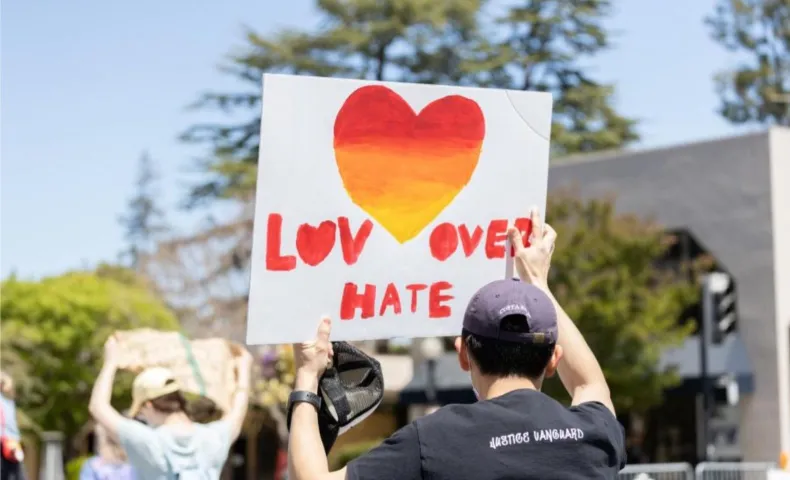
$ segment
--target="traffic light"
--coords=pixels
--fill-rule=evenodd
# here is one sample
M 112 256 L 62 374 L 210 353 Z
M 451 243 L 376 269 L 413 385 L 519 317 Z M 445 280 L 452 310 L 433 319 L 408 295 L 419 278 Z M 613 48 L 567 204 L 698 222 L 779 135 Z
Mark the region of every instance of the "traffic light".
M 708 425 L 709 431 L 707 436 L 708 440 L 708 458 L 718 461 L 739 461 L 742 456 L 739 438 L 740 425 L 739 402 L 740 398 L 738 384 L 734 376 L 726 375 L 716 379 L 712 392 L 713 406 Z
M 736 379 L 730 375 L 724 375 L 716 380 L 713 389 L 713 395 L 714 405 L 716 408 L 723 407 L 734 407 L 738 405 L 740 400 L 740 389 Z
M 708 358 L 711 346 L 722 343 L 728 334 L 736 328 L 737 310 L 737 302 L 734 282 L 731 276 L 723 272 L 712 272 L 704 277 L 702 296 L 702 312 L 700 352 L 700 366 L 703 396 L 702 424 L 700 433 L 702 437 L 701 444 L 705 446 L 701 453 L 703 459 L 733 459 L 739 457 L 737 418 L 739 397 L 737 383 L 734 378 L 721 378 L 714 386 L 709 376 Z
M 709 298 L 709 303 L 702 308 L 710 308 L 711 343 L 715 345 L 723 342 L 727 335 L 737 329 L 737 295 L 735 283 L 732 277 L 728 274 L 721 272 L 715 272 L 710 274 L 710 279 L 707 285 Z

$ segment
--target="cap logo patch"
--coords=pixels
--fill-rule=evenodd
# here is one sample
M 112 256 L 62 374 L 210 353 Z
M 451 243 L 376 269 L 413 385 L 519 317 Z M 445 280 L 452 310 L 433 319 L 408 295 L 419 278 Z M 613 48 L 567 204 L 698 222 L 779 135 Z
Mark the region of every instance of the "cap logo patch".
M 520 314 L 530 317 L 529 312 L 526 306 L 521 304 L 509 304 L 499 310 L 498 313 L 499 316 L 503 316 L 511 314 Z

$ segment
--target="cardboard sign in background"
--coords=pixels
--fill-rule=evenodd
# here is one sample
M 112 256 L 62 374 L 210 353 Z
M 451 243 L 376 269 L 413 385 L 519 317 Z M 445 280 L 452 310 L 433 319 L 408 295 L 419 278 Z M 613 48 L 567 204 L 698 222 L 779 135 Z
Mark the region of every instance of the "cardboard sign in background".
M 505 275 L 505 228 L 514 221 L 526 232 L 529 206 L 545 208 L 552 98 L 549 93 L 523 92 L 278 75 L 265 75 L 247 335 L 248 344 L 280 344 L 313 339 L 320 316 L 327 313 L 333 320 L 332 340 L 357 340 L 399 337 L 458 335 L 465 306 L 472 294 L 487 282 Z
M 170 369 L 183 390 L 198 395 L 202 395 L 214 401 L 218 408 L 225 412 L 229 410 L 233 395 L 237 387 L 235 359 L 240 353 L 242 347 L 222 338 L 212 338 L 193 340 L 187 340 L 179 332 L 161 331 L 145 328 L 116 332 L 115 337 L 118 342 L 119 358 L 117 359 L 119 367 L 137 373 L 147 368 L 159 366 Z

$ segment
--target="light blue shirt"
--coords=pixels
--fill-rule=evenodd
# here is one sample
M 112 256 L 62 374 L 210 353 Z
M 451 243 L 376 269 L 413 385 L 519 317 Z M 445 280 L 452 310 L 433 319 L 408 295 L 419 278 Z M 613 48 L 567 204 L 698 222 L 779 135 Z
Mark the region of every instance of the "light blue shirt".
M 1 394 L 0 395 L 0 408 L 2 408 L 2 413 L 3 429 L 2 434 L 7 437 L 16 441 L 20 441 L 20 433 L 17 420 L 15 402 Z
M 118 427 L 120 442 L 127 454 L 129 462 L 134 468 L 139 478 L 149 480 L 173 480 L 179 474 L 184 479 L 219 480 L 222 468 L 227 458 L 230 447 L 230 424 L 222 420 L 206 424 L 194 424 L 188 432 L 177 430 L 170 426 L 150 427 L 132 419 L 124 419 Z
M 98 456 L 94 456 L 83 463 L 78 480 L 135 480 L 136 478 L 132 467 L 127 463 L 116 464 L 105 462 Z

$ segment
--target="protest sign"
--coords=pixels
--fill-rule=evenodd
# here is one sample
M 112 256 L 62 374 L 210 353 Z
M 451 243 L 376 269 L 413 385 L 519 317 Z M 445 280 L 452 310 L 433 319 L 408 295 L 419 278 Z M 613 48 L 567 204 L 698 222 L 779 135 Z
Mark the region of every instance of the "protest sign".
M 279 344 L 313 339 L 321 314 L 329 314 L 333 320 L 332 340 L 359 340 L 398 337 L 442 336 L 459 334 L 464 308 L 471 295 L 484 283 L 506 275 L 506 227 L 513 222 L 526 233 L 530 228 L 527 209 L 532 205 L 545 209 L 552 99 L 548 93 L 422 85 L 265 74 L 247 333 L 247 344 Z

